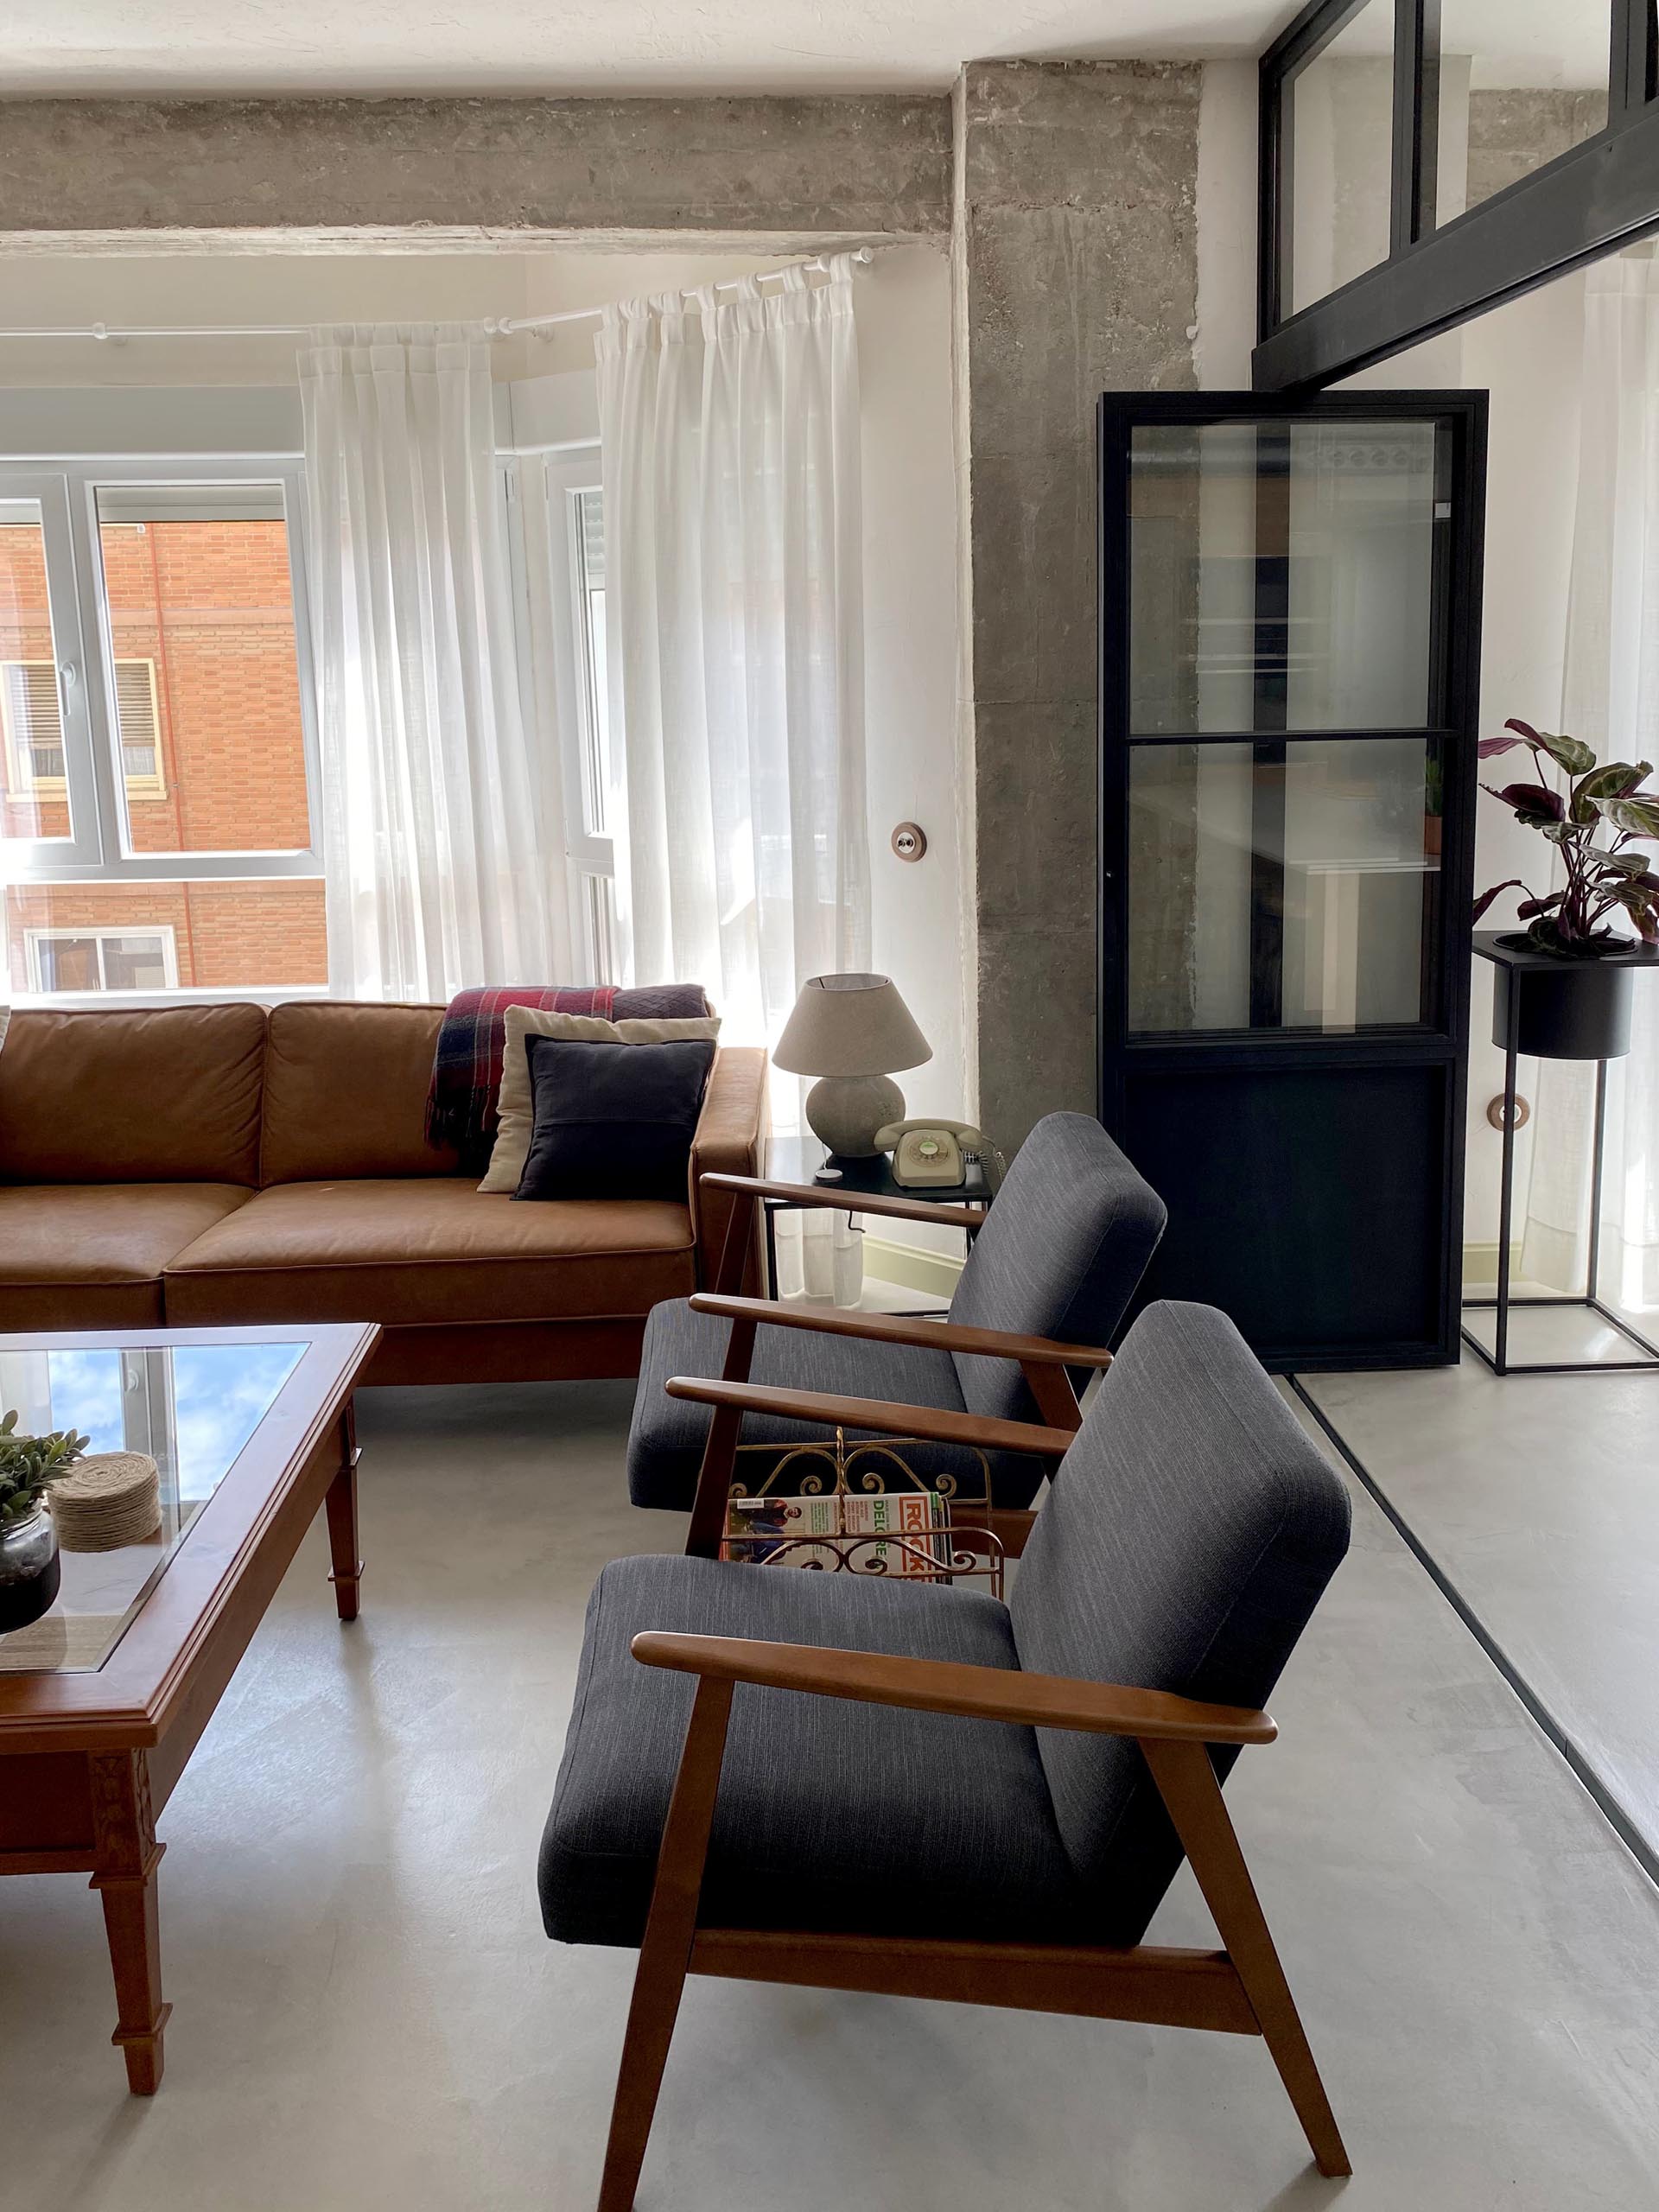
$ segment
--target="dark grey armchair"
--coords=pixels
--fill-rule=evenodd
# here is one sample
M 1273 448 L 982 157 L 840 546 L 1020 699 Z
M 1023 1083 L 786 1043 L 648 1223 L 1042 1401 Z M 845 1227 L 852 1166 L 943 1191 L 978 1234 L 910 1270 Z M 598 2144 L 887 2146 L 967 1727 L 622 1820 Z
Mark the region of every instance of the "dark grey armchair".
M 1346 2173 L 1347 2158 L 1218 1788 L 1241 1746 L 1271 1742 L 1274 1726 L 1261 1709 L 1349 1541 L 1348 1494 L 1224 1317 L 1203 1306 L 1158 1304 L 1136 1320 L 1077 1436 L 1039 1431 L 1065 1465 L 1035 1525 L 1007 1605 L 982 1593 L 859 1575 L 660 1556 L 616 1560 L 602 1572 L 590 1603 L 574 1713 L 540 1858 L 540 1891 L 547 1932 L 556 1940 L 640 1948 L 600 2203 L 601 2212 L 632 2207 L 684 1977 L 689 1973 L 1001 2005 L 1264 2036 L 1323 2174 Z M 1142 1936 L 1184 1855 L 1190 1859 L 1224 1948 L 1147 1948 Z M 735 1386 L 677 1381 L 689 1398 Z M 906 1409 L 868 1406 L 874 1427 Z
M 739 1288 L 731 1279 L 713 1293 L 658 1305 L 648 1317 L 628 1450 L 629 1491 L 635 1504 L 687 1510 L 700 1501 L 688 1549 L 711 1554 L 718 1539 L 737 1421 L 712 1421 L 706 1406 L 666 1394 L 671 1376 L 724 1376 L 787 1393 L 880 1400 L 1007 1422 L 1076 1421 L 1066 1366 L 1100 1365 L 1163 1232 L 1165 1206 L 1095 1119 L 1062 1112 L 1039 1121 L 1022 1146 L 985 1217 L 922 1202 L 868 1202 L 870 1210 L 975 1226 L 977 1231 L 944 1324 L 767 1304 L 721 1294 Z M 1027 1506 L 1045 1471 L 1042 1459 L 1004 1435 L 987 1451 L 992 1499 L 1000 1509 Z M 824 1426 L 754 1399 L 742 1418 L 744 1445 L 792 1446 L 823 1437 Z M 948 1471 L 966 1486 L 983 1480 L 977 1459 L 938 1437 L 924 1463 L 931 1478 Z M 779 1186 L 724 1174 L 709 1179 L 751 1199 Z M 798 1200 L 846 1209 L 849 1194 L 801 1185 Z M 698 1490 L 713 1446 L 727 1446 L 724 1465 Z M 747 1211 L 739 1206 L 731 1239 L 734 1252 L 747 1244 Z M 1066 1363 L 1042 1354 L 1058 1344 L 1070 1351 Z

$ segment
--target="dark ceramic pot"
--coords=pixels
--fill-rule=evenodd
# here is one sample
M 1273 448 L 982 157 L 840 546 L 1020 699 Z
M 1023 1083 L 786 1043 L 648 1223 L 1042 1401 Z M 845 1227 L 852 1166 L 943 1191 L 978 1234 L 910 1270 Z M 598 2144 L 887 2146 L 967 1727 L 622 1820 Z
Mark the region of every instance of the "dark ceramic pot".
M 1494 994 L 1492 1040 L 1500 1050 L 1507 1048 L 1510 993 L 1518 996 L 1518 1052 L 1524 1056 L 1574 1060 L 1605 1060 L 1623 1057 L 1630 1052 L 1635 969 L 1589 957 L 1548 957 L 1538 964 L 1516 969 L 1498 967 Z M 1523 936 L 1498 939 L 1508 950 L 1535 950 Z
M 60 1586 L 61 1564 L 55 1529 L 49 1514 L 43 1505 L 21 1521 L 6 1523 L 0 1530 L 0 1635 L 30 1625 L 42 1617 L 54 1602 Z

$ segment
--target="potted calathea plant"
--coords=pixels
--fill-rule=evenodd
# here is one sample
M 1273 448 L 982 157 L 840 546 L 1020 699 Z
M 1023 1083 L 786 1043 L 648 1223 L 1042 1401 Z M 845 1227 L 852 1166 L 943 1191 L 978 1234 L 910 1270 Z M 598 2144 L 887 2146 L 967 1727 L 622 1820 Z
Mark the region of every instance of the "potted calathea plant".
M 0 1418 L 0 1634 L 29 1625 L 48 1611 L 59 1592 L 61 1572 L 57 1537 L 45 1500 L 52 1483 L 70 1470 L 87 1447 L 90 1439 L 69 1430 L 37 1437 L 17 1433 L 17 1413 L 13 1409 Z
M 1645 944 L 1659 944 L 1659 874 L 1643 845 L 1659 839 L 1659 792 L 1643 789 L 1653 769 L 1648 761 L 1599 763 L 1592 748 L 1576 737 L 1539 731 L 1514 718 L 1505 724 L 1506 734 L 1481 742 L 1477 752 L 1484 760 L 1524 747 L 1531 753 L 1534 779 L 1484 788 L 1556 849 L 1565 880 L 1560 887 L 1540 894 L 1518 878 L 1507 879 L 1480 895 L 1473 911 L 1477 922 L 1503 890 L 1522 891 L 1516 914 L 1528 929 L 1498 938 L 1504 949 L 1545 957 L 1511 976 L 1508 987 L 1520 990 L 1519 1051 L 1544 1057 L 1602 1059 L 1619 1057 L 1629 1049 L 1633 969 L 1604 964 L 1607 955 L 1630 950 L 1630 930 Z M 1494 1002 L 1494 1043 L 1506 1044 L 1507 990 L 1500 989 Z M 1564 789 L 1549 780 L 1551 766 L 1563 772 Z M 1610 926 L 1615 916 L 1628 920 L 1628 931 Z

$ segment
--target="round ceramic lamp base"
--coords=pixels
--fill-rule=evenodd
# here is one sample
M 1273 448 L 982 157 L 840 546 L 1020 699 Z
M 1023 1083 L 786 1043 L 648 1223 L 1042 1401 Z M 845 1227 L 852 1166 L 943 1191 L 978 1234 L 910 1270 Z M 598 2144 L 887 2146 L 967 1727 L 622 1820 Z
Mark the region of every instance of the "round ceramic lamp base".
M 831 1154 L 847 1158 L 869 1158 L 876 1155 L 875 1133 L 887 1124 L 904 1118 L 905 1099 L 898 1085 L 885 1074 L 868 1077 L 829 1077 L 818 1080 L 806 1096 L 805 1112 L 810 1126 Z

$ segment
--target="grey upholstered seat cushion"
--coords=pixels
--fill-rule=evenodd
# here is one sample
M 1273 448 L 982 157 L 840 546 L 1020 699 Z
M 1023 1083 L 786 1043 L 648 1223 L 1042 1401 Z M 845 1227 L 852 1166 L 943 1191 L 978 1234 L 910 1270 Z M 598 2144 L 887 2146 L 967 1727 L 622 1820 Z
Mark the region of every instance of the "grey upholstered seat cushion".
M 1017 1571 L 1010 1611 L 1021 1667 L 1033 1671 L 1120 1682 L 1248 1708 L 1263 1706 L 1349 1541 L 1349 1494 L 1224 1316 L 1208 1307 L 1162 1302 L 1147 1308 L 1130 1330 L 1052 1488 Z M 1100 1941 L 1135 1942 L 1179 1864 L 1181 1851 L 1135 1745 L 1123 1739 L 1046 1730 L 1039 1738 L 1058 1823 L 1075 1872 L 1100 1908 Z M 1224 1773 L 1232 1754 L 1213 1753 Z
M 671 1375 L 718 1376 L 724 1361 L 730 1325 L 719 1318 L 698 1314 L 683 1300 L 655 1306 L 648 1317 L 629 1440 L 627 1462 L 631 1497 L 636 1505 L 687 1510 L 692 1503 L 709 1418 L 707 1406 L 667 1396 L 664 1385 Z M 758 1332 L 750 1380 L 760 1383 L 961 1411 L 963 1402 L 951 1357 L 941 1349 L 893 1345 L 809 1331 L 763 1327 Z M 905 1460 L 931 1480 L 945 1471 L 954 1476 L 964 1497 L 981 1493 L 985 1471 L 976 1456 L 938 1446 L 906 1447 Z M 743 1446 L 822 1443 L 828 1433 L 819 1427 L 751 1414 L 745 1417 L 741 1440 Z M 1024 1504 L 1034 1492 L 1042 1471 L 1037 1462 L 1000 1455 L 992 1474 L 999 1503 Z M 755 1462 L 747 1455 L 739 1461 L 739 1479 L 756 1479 Z
M 1034 1732 L 1024 1728 L 741 1686 L 734 1700 L 700 1915 L 702 1924 L 1039 1939 L 1077 1928 L 1077 1893 L 1053 1818 Z M 984 1593 L 860 1576 L 658 1556 L 615 1560 L 602 1572 L 590 1603 L 573 1716 L 539 1861 L 540 1893 L 547 1932 L 558 1940 L 637 1946 L 643 1932 L 663 1827 L 695 1690 L 690 1677 L 640 1665 L 629 1653 L 631 1637 L 649 1628 L 907 1654 L 1008 1669 L 1016 1663 L 1007 1608 Z
M 1038 1122 L 1021 1147 L 972 1247 L 950 1306 L 955 1323 L 1100 1348 L 1110 1344 L 1160 1237 L 1166 1217 L 1164 1205 L 1096 1119 L 1077 1113 L 1054 1113 Z M 955 1361 L 964 1403 L 973 1412 L 1000 1418 L 1035 1419 L 1037 1411 L 1016 1363 L 987 1357 L 957 1355 Z

